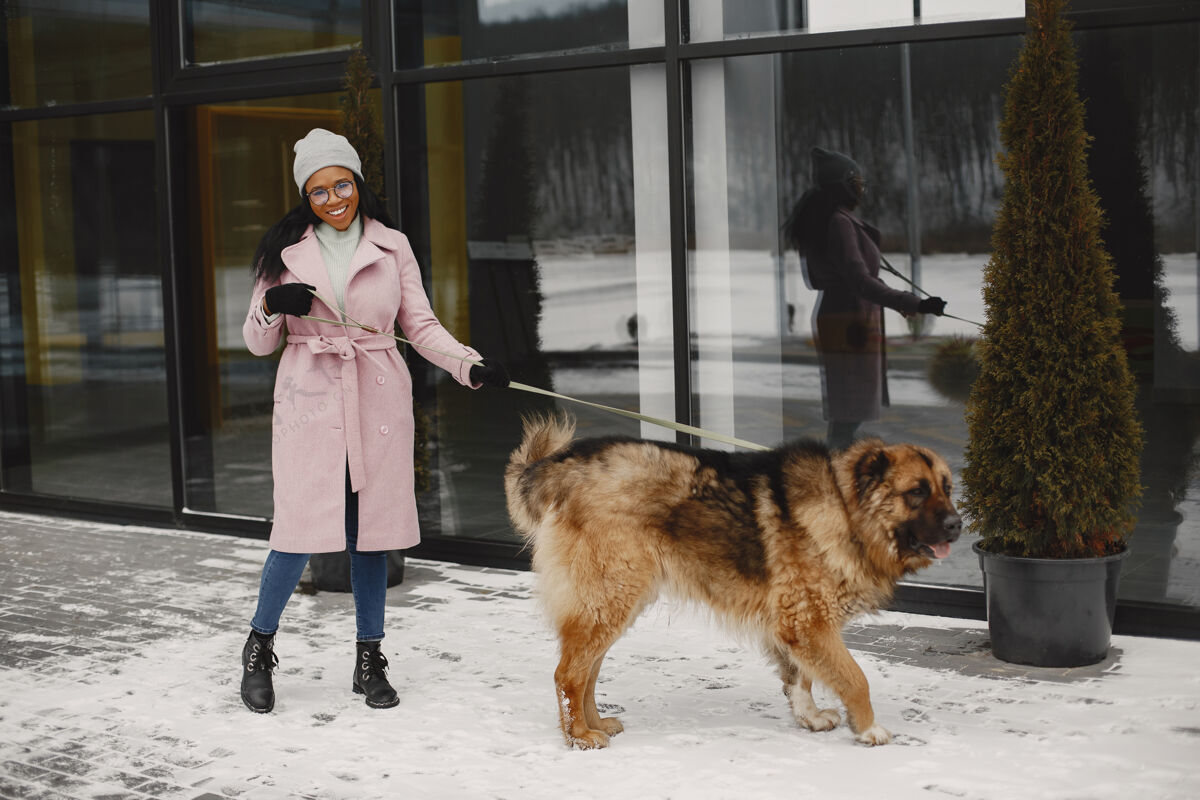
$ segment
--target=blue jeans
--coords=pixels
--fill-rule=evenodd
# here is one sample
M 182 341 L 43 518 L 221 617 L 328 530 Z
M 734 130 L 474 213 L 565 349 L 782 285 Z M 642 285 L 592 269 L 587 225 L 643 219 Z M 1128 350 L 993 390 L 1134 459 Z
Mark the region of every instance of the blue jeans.
M 351 491 L 349 476 L 347 472 L 345 528 L 347 547 L 350 553 L 351 581 L 356 613 L 357 640 L 362 641 L 381 641 L 384 637 L 383 627 L 387 577 L 387 551 L 361 552 L 357 551 L 358 523 L 358 495 Z M 272 550 L 268 554 L 262 572 L 257 608 L 251 623 L 252 629 L 263 635 L 272 635 L 277 631 L 282 613 L 297 585 L 310 556 L 304 553 L 288 553 Z

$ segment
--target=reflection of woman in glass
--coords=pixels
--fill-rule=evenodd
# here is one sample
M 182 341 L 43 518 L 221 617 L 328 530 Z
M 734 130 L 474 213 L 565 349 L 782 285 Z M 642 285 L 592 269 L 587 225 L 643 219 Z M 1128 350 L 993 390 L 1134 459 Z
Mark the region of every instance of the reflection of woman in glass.
M 397 322 L 407 339 L 435 350 L 416 350 L 465 385 L 507 386 L 507 373 L 497 361 L 470 365 L 449 354 L 480 361 L 479 353 L 456 340 L 436 319 L 423 288 L 420 272 L 407 238 L 391 226 L 384 207 L 362 180 L 360 158 L 345 137 L 317 128 L 295 144 L 294 178 L 302 200 L 264 235 L 253 258 L 255 285 L 243 332 L 248 349 L 256 355 L 269 355 L 286 342 L 277 370 L 273 427 L 274 520 L 255 613 L 243 651 L 241 697 L 250 710 L 263 713 L 273 709 L 274 633 L 311 553 L 349 551 L 358 643 L 352 687 L 373 708 L 393 707 L 400 701 L 385 676 L 386 659 L 381 652 L 387 573 L 386 550 L 413 547 L 419 540 L 413 469 L 413 412 L 410 374 L 394 340 L 388 335 L 300 318 L 305 315 L 332 320 L 346 318 L 388 333 Z
M 809 286 L 821 293 L 814 316 L 815 341 L 821 360 L 825 419 L 829 422 L 828 446 L 841 449 L 851 443 L 861 422 L 878 419 L 882 406 L 888 405 L 882 305 L 908 316 L 916 313 L 943 314 L 946 303 L 939 297 L 920 299 L 910 293 L 890 288 L 878 278 L 881 263 L 879 230 L 851 214 L 861 200 L 867 187 L 858 164 L 846 155 L 816 147 L 811 153 L 815 186 L 804 193 L 785 224 L 785 234 L 802 257 Z

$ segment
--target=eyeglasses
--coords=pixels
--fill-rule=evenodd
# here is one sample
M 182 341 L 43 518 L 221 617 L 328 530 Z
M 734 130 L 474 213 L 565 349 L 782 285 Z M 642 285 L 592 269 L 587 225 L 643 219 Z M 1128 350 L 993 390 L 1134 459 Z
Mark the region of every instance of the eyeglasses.
M 333 191 L 339 198 L 346 199 L 350 198 L 354 194 L 355 185 L 353 181 L 347 180 L 343 180 L 334 185 Z M 305 195 L 314 206 L 322 206 L 326 204 L 330 198 L 329 190 L 322 188 L 318 188 L 305 194 Z

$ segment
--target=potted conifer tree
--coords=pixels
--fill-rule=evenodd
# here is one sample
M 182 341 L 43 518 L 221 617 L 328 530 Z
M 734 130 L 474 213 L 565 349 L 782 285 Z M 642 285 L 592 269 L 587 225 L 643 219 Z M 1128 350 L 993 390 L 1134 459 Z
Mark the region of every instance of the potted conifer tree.
M 1113 266 L 1101 240 L 1102 216 L 1087 170 L 1088 139 L 1077 84 L 1077 59 L 1063 0 L 1029 0 L 1026 38 L 1005 90 L 1000 166 L 1007 181 L 993 230 L 993 253 L 984 273 L 985 324 L 977 348 L 981 368 L 967 402 L 968 441 L 963 472 L 964 508 L 981 539 L 975 546 L 982 566 L 993 654 L 1006 661 L 1043 666 L 1077 666 L 1102 660 L 1108 653 L 1121 562 L 1141 490 L 1139 472 L 1142 431 L 1135 406 L 1136 388 L 1121 340 L 1122 309 L 1114 287 Z

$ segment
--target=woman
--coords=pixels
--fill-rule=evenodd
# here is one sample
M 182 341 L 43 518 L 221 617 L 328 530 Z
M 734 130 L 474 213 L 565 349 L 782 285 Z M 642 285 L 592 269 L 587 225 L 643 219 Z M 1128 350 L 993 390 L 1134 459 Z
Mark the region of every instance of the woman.
M 274 393 L 273 437 L 274 521 L 251 632 L 243 648 L 241 697 L 253 712 L 268 713 L 274 706 L 272 671 L 278 662 L 272 647 L 281 616 L 311 553 L 349 550 L 358 642 L 352 689 L 372 708 L 393 707 L 400 701 L 384 674 L 388 662 L 381 652 L 387 573 L 386 551 L 413 546 L 420 540 L 414 492 L 411 375 L 391 336 L 302 318 L 350 319 L 380 331 L 391 331 L 397 321 L 406 339 L 432 348 L 415 350 L 464 385 L 504 387 L 509 383 L 503 366 L 457 341 L 438 321 L 423 290 L 419 269 L 406 236 L 393 228 L 381 202 L 363 183 L 359 156 L 345 137 L 317 128 L 296 143 L 293 172 L 302 200 L 264 235 L 253 258 L 255 284 L 242 335 L 251 353 L 266 356 L 286 341 L 278 367 Z M 453 355 L 481 362 L 472 366 Z
M 882 407 L 888 405 L 882 305 L 908 316 L 918 313 L 943 315 L 946 303 L 939 297 L 920 299 L 912 294 L 889 287 L 878 278 L 881 262 L 879 230 L 852 214 L 864 195 L 866 185 L 858 164 L 845 155 L 814 146 L 811 157 L 816 186 L 804 193 L 785 225 L 785 234 L 804 260 L 808 285 L 820 293 L 814 320 L 815 341 L 821 360 L 825 419 L 829 422 L 827 441 L 831 448 L 840 449 L 850 445 L 861 422 L 878 419 Z

